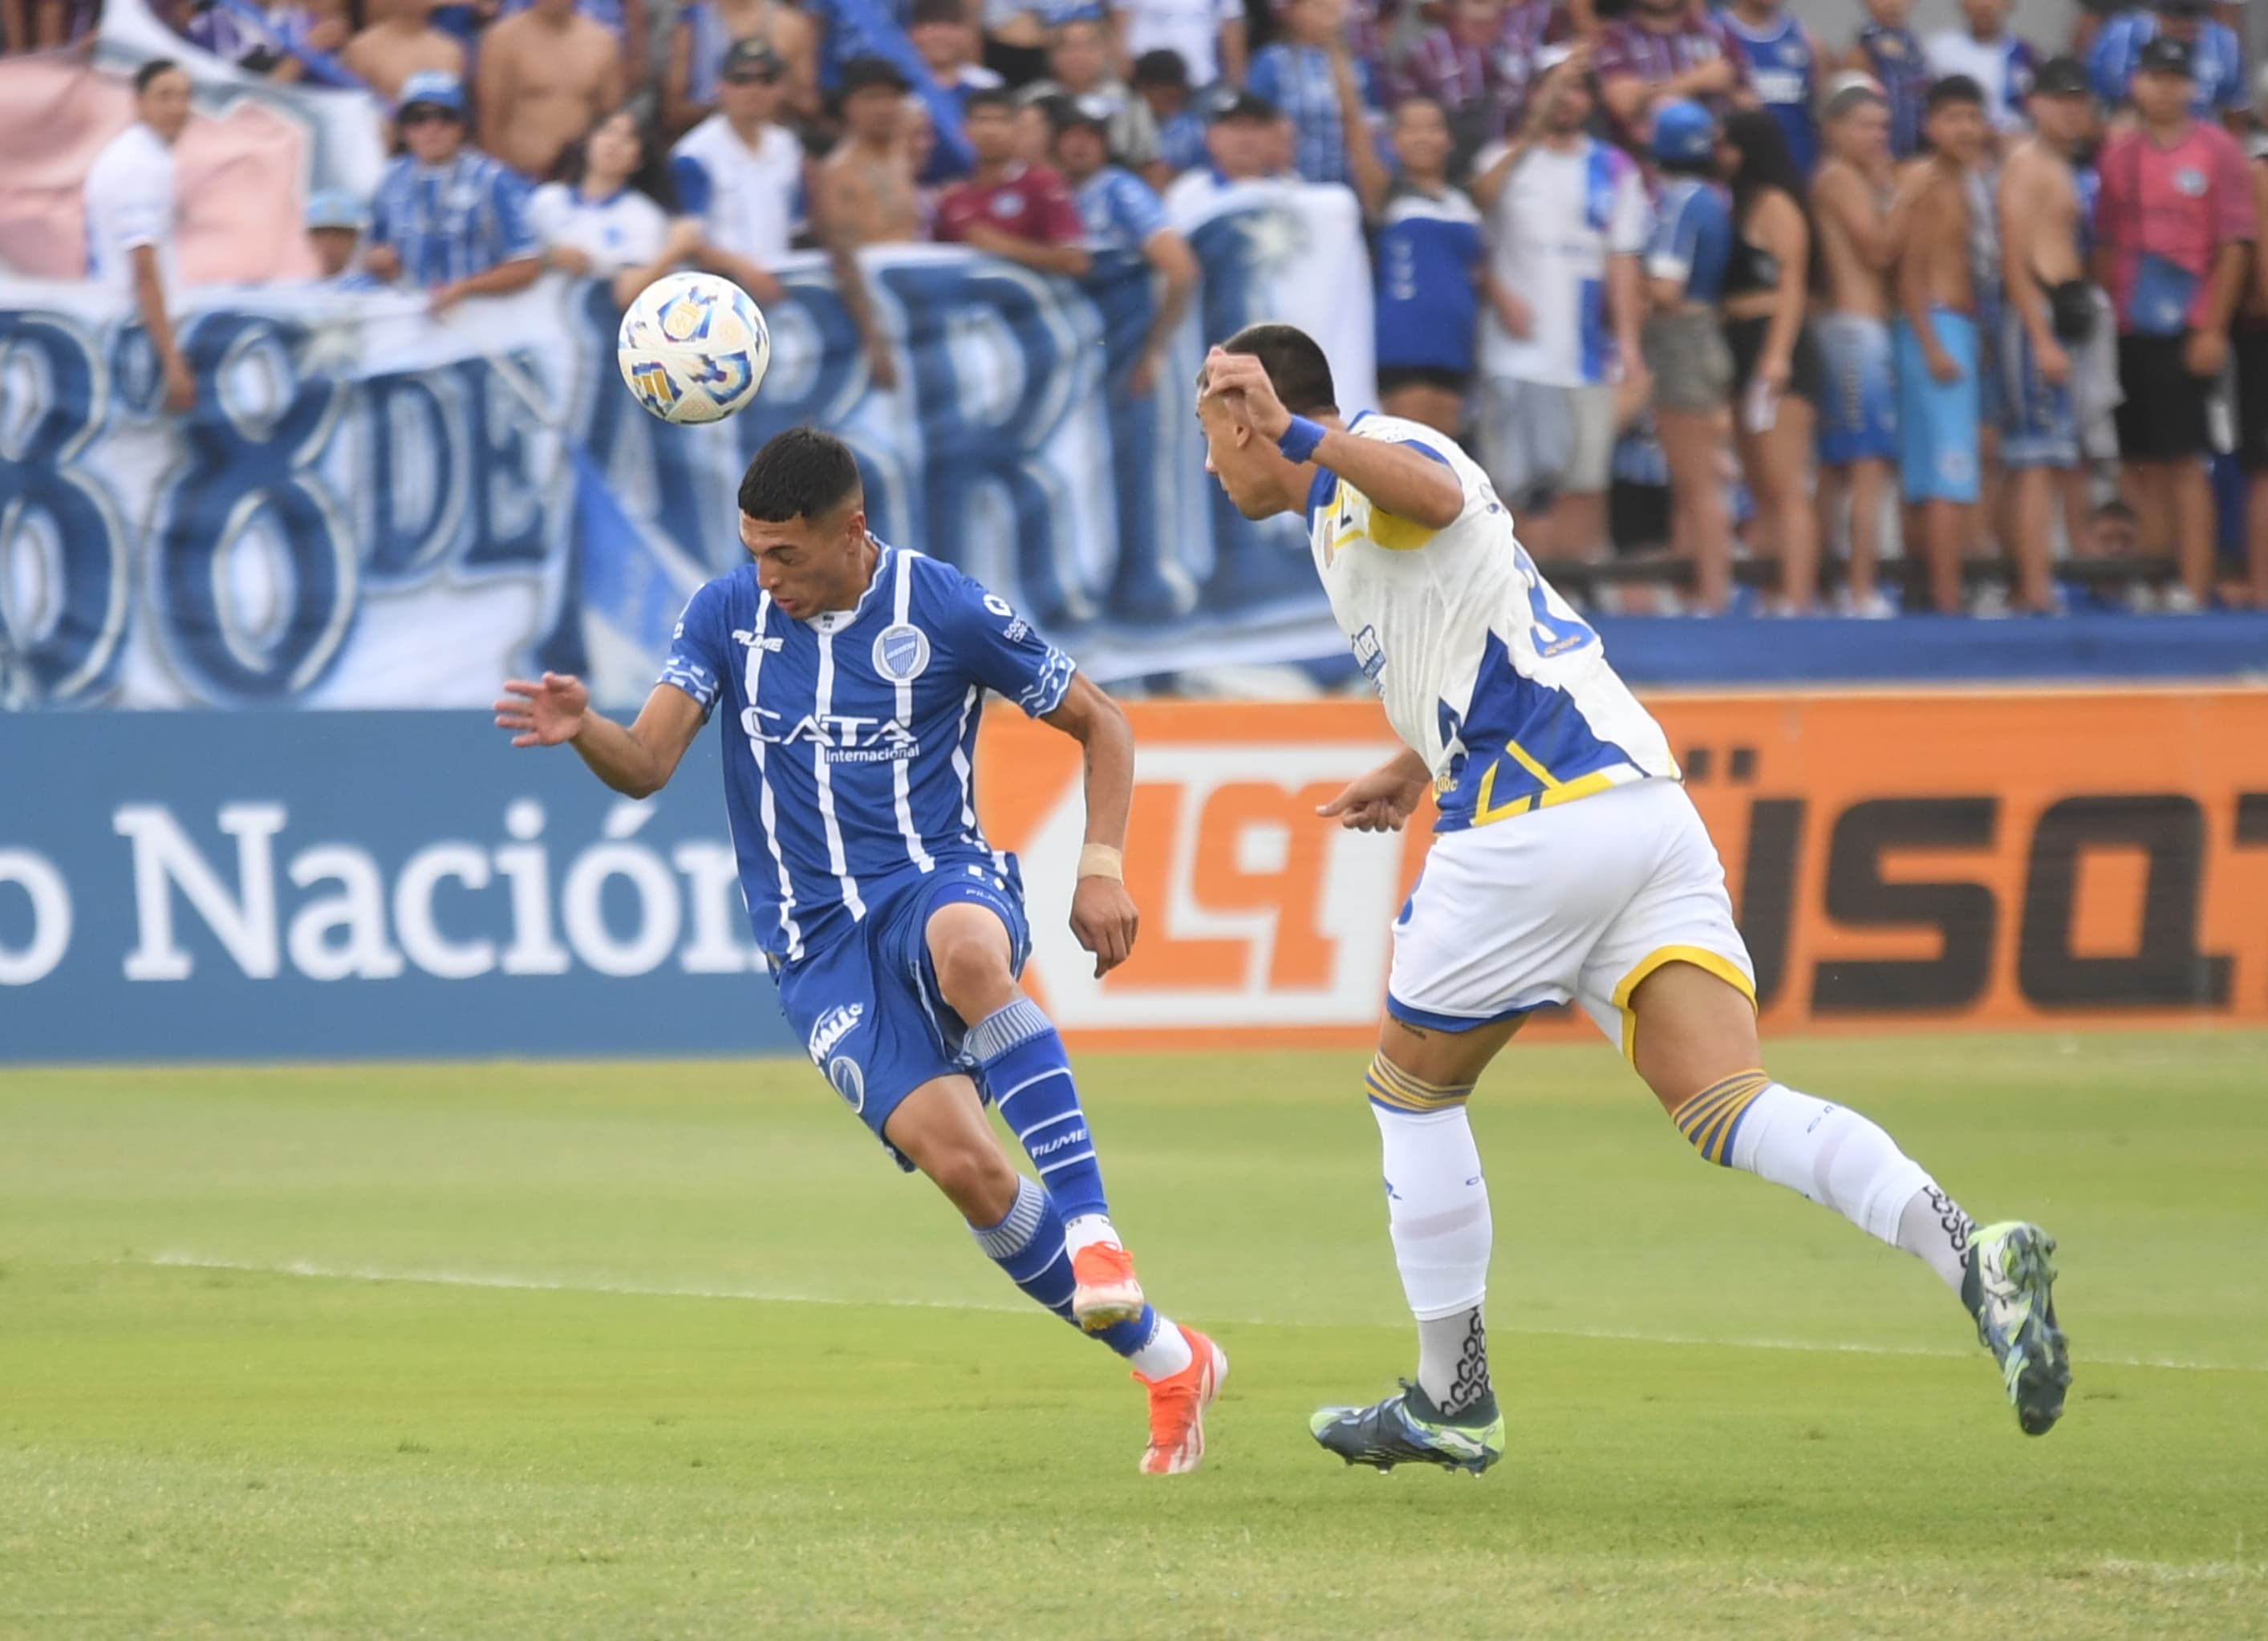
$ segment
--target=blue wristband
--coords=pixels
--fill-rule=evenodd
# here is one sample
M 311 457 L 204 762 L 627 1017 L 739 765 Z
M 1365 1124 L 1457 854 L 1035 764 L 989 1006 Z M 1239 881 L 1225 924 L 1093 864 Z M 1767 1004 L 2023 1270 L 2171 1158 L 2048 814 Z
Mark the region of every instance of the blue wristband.
M 1294 416 L 1278 441 L 1278 451 L 1288 460 L 1295 463 L 1304 463 L 1312 459 L 1327 430 L 1312 420 Z

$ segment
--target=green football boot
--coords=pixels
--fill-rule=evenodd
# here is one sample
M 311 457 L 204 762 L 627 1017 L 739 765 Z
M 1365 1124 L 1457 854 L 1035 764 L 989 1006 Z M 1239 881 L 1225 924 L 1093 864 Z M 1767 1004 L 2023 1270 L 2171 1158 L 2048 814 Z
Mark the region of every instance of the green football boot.
M 1325 1407 L 1310 1417 L 1310 1431 L 1320 1445 L 1351 1465 L 1359 1463 L 1387 1471 L 1402 1463 L 1425 1463 L 1478 1475 L 1500 1460 L 1505 1450 L 1505 1422 L 1491 1392 L 1482 1403 L 1454 1421 L 1440 1416 L 1418 1385 L 1403 1380 L 1402 1390 L 1366 1407 Z
M 1979 1227 L 1973 1233 L 1962 1291 L 1962 1301 L 1976 1321 L 1980 1342 L 1993 1353 L 2001 1368 L 2007 1394 L 2026 1434 L 2036 1436 L 2046 1433 L 2062 1416 L 2072 1376 L 2066 1338 L 2058 1324 L 2052 1297 L 2054 1239 L 2029 1222 L 2008 1221 Z

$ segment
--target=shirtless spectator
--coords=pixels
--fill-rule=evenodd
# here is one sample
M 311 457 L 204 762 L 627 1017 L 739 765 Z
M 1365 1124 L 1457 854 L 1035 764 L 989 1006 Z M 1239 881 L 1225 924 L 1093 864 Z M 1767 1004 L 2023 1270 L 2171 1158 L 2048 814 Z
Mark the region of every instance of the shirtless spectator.
M 1894 328 L 1903 488 L 1907 500 L 1919 508 L 1921 542 L 1933 607 L 1941 614 L 1959 614 L 1963 604 L 1962 556 L 1973 529 L 1979 493 L 1979 339 L 1970 246 L 1972 229 L 1968 176 L 1992 136 L 1982 87 L 1964 76 L 1953 76 L 1933 84 L 1926 106 L 1924 134 L 1930 157 L 1910 169 L 1893 213 L 1893 234 L 1899 251 L 1896 279 L 1899 312 Z
M 2028 106 L 2035 134 L 2014 146 L 2003 166 L 1997 202 L 2006 289 L 1999 352 L 2004 387 L 2001 465 L 2012 475 L 2009 518 L 2017 577 L 2014 609 L 2048 614 L 2055 608 L 2051 574 L 2051 517 L 2060 482 L 2080 469 L 2080 448 L 2072 388 L 2073 368 L 2070 350 L 2089 338 L 2095 305 L 2081 258 L 2081 217 L 2073 153 L 2092 133 L 2094 112 L 2087 71 L 2078 59 L 2064 55 L 2043 63 L 2036 77 Z M 2066 507 L 2067 540 L 2082 541 L 2087 515 Z
M 350 39 L 341 55 L 342 63 L 366 84 L 380 100 L 390 107 L 399 101 L 402 86 L 414 74 L 437 72 L 461 79 L 466 66 L 463 45 L 431 24 L 438 0 L 372 0 L 370 13 L 379 19 Z
M 905 82 L 893 64 L 880 57 L 859 57 L 843 66 L 838 92 L 844 134 L 819 169 L 818 201 L 836 238 L 853 247 L 917 242 L 922 236 L 916 181 L 908 144 L 908 103 Z
M 665 126 L 674 134 L 689 129 L 712 112 L 724 56 L 736 40 L 751 38 L 767 46 L 784 63 L 784 107 L 798 119 L 809 119 L 821 111 L 817 80 L 819 28 L 811 18 L 786 0 L 689 0 L 678 11 L 668 46 L 661 90 Z
M 1823 129 L 1827 156 L 1815 177 L 1813 203 L 1827 280 L 1827 308 L 1815 322 L 1827 365 L 1828 384 L 1819 417 L 1819 504 L 1822 540 L 1831 540 L 1835 519 L 1846 498 L 1849 505 L 1848 578 L 1838 603 L 1844 614 L 1871 618 L 1895 614 L 1896 606 L 1876 585 L 1887 483 L 1898 450 L 1889 318 L 1892 305 L 1889 275 L 1896 257 L 1887 217 L 1894 183 L 1889 104 L 1868 82 L 1838 88 L 1826 103 Z
M 574 0 L 534 0 L 528 9 L 497 22 L 485 33 L 480 51 L 476 92 L 481 145 L 490 154 L 532 180 L 547 179 L 566 146 L 622 103 L 624 87 L 619 44 L 611 31 L 577 12 Z

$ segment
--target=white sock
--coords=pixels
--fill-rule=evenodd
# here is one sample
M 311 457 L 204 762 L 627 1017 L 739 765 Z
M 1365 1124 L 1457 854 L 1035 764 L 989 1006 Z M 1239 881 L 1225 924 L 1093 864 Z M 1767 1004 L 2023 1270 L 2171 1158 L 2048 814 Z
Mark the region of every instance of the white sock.
M 1705 1159 L 1749 1172 L 1835 1210 L 1872 1236 L 1921 1257 L 1958 1292 L 1969 1230 L 1968 1218 L 1881 1127 L 1858 1113 L 1779 1085 L 1756 1071 L 1724 1080 L 1681 1106 L 1672 1118 Z
M 1440 1410 L 1450 1414 L 1478 1404 L 1490 1392 L 1482 1313 L 1492 1240 L 1492 1221 L 1487 1187 L 1463 1105 L 1419 1114 L 1388 1107 L 1373 1100 L 1372 1108 L 1381 1131 L 1391 1236 L 1406 1298 L 1419 1326 L 1419 1386 Z
M 1106 1216 L 1099 1214 L 1085 1214 L 1065 1220 L 1065 1244 L 1072 1257 L 1087 1247 L 1098 1244 L 1119 1245 L 1120 1240 L 1111 1222 Z
M 1193 1361 L 1193 1349 L 1181 1327 L 1160 1314 L 1151 1340 L 1123 1358 L 1135 1372 L 1149 1381 L 1165 1379 L 1184 1371 Z

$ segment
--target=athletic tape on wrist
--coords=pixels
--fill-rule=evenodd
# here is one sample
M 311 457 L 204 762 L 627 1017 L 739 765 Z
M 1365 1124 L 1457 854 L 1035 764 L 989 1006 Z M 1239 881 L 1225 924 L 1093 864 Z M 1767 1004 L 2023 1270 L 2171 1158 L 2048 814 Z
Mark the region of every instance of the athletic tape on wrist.
M 1079 878 L 1099 877 L 1123 881 L 1123 851 L 1118 848 L 1103 843 L 1089 843 L 1083 845 L 1077 874 Z

